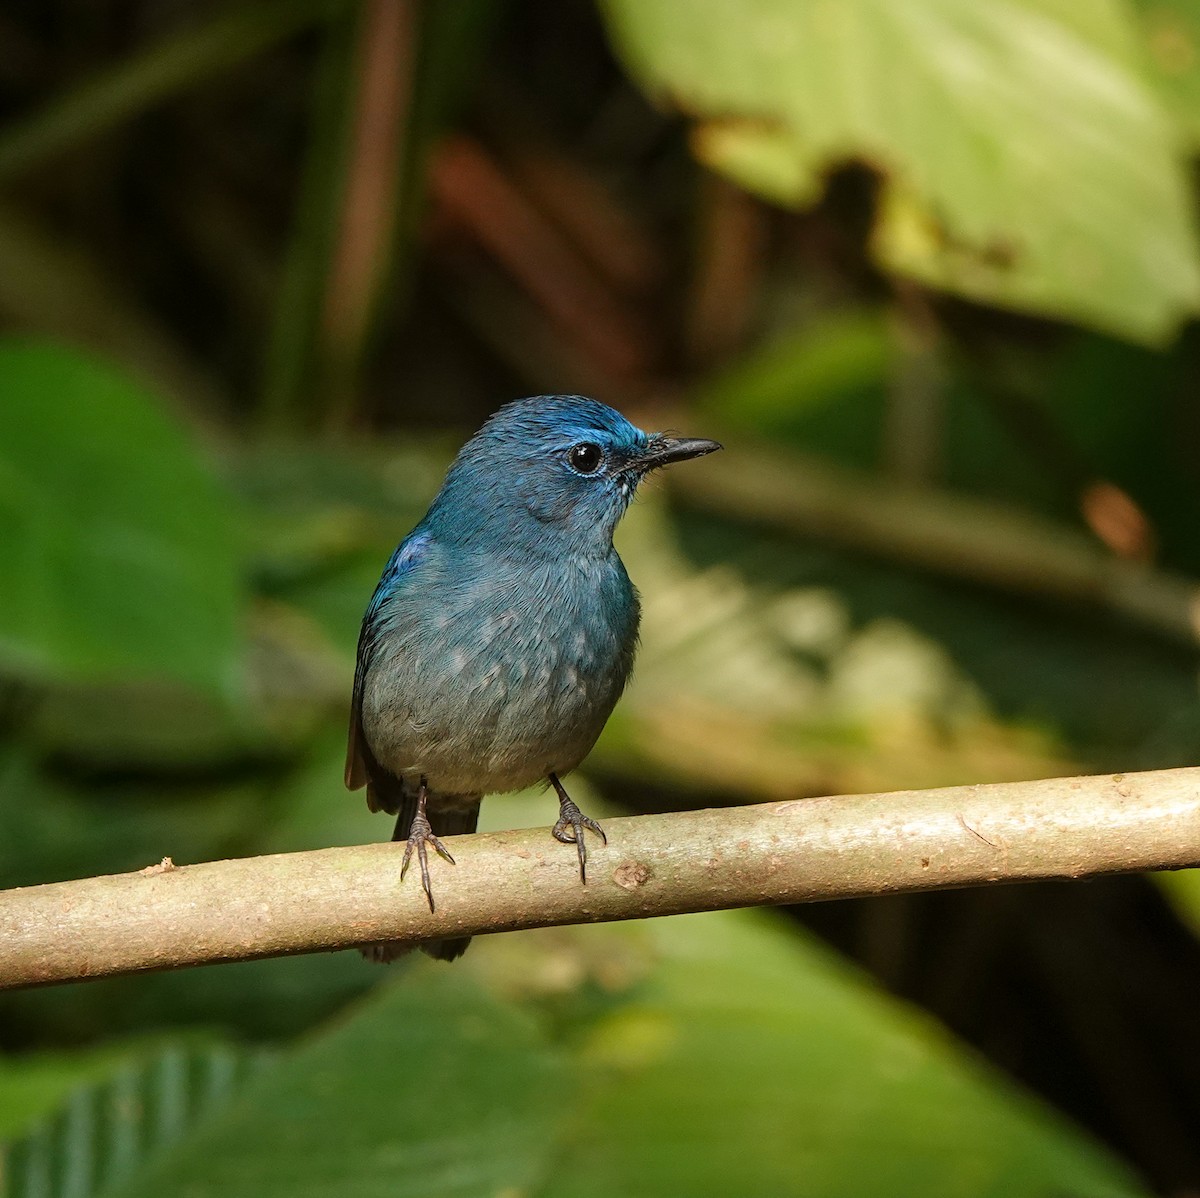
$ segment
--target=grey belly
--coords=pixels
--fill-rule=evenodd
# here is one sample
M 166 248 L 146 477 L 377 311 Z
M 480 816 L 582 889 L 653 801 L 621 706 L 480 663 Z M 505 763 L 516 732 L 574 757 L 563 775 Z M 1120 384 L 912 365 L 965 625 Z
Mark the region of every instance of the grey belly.
M 522 637 L 512 631 L 479 646 L 409 637 L 376 656 L 368 670 L 363 693 L 363 727 L 370 747 L 378 762 L 398 777 L 427 777 L 430 789 L 441 794 L 487 794 L 516 790 L 544 781 L 549 773 L 566 773 L 579 764 L 594 745 L 622 689 L 629 662 L 610 634 L 588 638 L 573 632 L 562 638 Z M 429 647 L 423 652 L 414 644 L 423 639 Z

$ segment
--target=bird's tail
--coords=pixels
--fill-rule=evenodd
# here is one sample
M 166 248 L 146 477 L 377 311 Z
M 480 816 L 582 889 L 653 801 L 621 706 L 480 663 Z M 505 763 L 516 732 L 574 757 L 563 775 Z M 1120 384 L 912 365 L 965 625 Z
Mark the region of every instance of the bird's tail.
M 433 833 L 437 836 L 465 835 L 476 832 L 479 813 L 479 803 L 466 807 L 436 811 L 427 809 L 427 814 Z M 455 937 L 424 942 L 417 945 L 424 953 L 437 960 L 452 961 L 464 954 L 472 937 Z M 360 951 L 366 959 L 382 963 L 388 963 L 411 951 L 414 945 L 405 941 L 392 941 L 363 946 Z M 392 837 L 393 842 L 406 842 L 417 810 L 417 794 L 405 792 L 400 802 L 396 825 Z

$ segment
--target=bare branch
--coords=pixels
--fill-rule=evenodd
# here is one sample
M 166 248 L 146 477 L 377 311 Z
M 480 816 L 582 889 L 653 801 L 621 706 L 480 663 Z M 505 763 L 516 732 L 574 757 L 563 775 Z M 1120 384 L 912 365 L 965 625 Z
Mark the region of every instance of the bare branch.
M 670 480 L 672 489 L 703 508 L 772 526 L 796 536 L 828 540 L 938 573 L 1017 593 L 1104 611 L 1192 648 L 1200 643 L 1200 585 L 1194 580 L 1116 557 L 1097 541 L 1070 528 L 1004 505 L 949 492 L 902 486 L 839 467 L 813 457 L 759 452 L 737 461 L 732 453 L 713 470 L 680 472 Z
M 415 880 L 398 880 L 402 845 L 381 844 L 173 867 L 168 860 L 142 871 L 0 892 L 0 987 L 7 988 L 187 965 L 337 949 L 367 942 L 476 934 L 548 925 L 628 919 L 714 909 L 1140 870 L 1180 868 L 1200 863 L 1200 769 L 1178 770 L 804 800 L 607 821 L 609 845 L 592 845 L 587 886 L 581 887 L 575 853 L 540 829 L 452 838 L 457 866 L 435 863 L 436 912 L 431 913 Z

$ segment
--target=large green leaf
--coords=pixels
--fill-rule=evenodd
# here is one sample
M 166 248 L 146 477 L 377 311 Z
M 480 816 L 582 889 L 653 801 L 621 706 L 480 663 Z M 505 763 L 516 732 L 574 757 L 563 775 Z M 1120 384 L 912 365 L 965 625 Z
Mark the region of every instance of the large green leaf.
M 123 1156 L 125 1182 L 104 1190 L 112 1198 L 143 1195 L 368 1198 L 515 1195 L 543 1198 L 805 1194 L 806 1198 L 1046 1198 L 1120 1198 L 1145 1193 L 1126 1170 L 1051 1111 L 970 1057 L 934 1024 L 880 993 L 829 953 L 769 916 L 734 913 L 686 917 L 632 926 L 548 931 L 480 940 L 465 964 L 451 970 L 423 961 L 314 1040 L 302 1044 L 199 1121 L 173 1148 Z M 97 1175 L 88 1164 L 98 1152 L 82 1134 L 48 1154 L 40 1131 L 15 1152 L 41 1151 L 49 1169 Z
M 1200 278 L 1186 175 L 1174 128 L 1142 73 L 1138 36 L 1125 9 L 1112 0 L 1075 4 L 1054 0 L 848 0 L 834 4 L 786 0 L 604 0 L 616 44 L 636 75 L 699 119 L 695 148 L 708 162 L 777 200 L 805 205 L 817 197 L 823 172 L 849 159 L 863 160 L 881 173 L 884 183 L 874 250 L 884 266 L 972 298 L 1092 324 L 1138 340 L 1159 341 L 1198 305 Z
M 145 1045 L 120 1044 L 79 1051 L 56 1051 L 10 1056 L 0 1053 L 0 1143 L 11 1141 L 51 1116 L 62 1107 L 74 1091 L 88 1085 L 99 1085 L 111 1079 L 112 1075 L 136 1057 L 149 1055 Z
M 539 1198 L 598 1198 L 613 1194 L 763 1195 L 802 1194 L 807 1198 L 1021 1198 L 1053 1194 L 1114 1197 L 1142 1192 L 1128 1174 L 1046 1108 L 969 1057 L 929 1020 L 887 998 L 811 940 L 794 940 L 767 915 L 728 913 L 656 922 L 650 929 L 663 961 L 630 1001 L 599 1020 L 585 1055 L 607 1084 L 589 1086 L 586 1104 L 576 1111 L 570 1149 Z
M 241 594 L 239 550 L 232 503 L 183 430 L 156 399 L 118 371 L 62 346 L 11 341 L 0 343 L 0 543 L 4 550 L 4 582 L 0 589 L 0 668 L 38 678 L 76 679 L 159 677 L 212 687 L 228 686 L 235 672 Z
M 368 1002 L 355 1018 L 337 1026 L 266 1074 L 174 1157 L 161 1159 L 121 1194 L 269 1198 L 273 1195 L 351 1198 L 373 1196 L 432 1198 L 527 1193 L 543 1174 L 549 1145 L 572 1087 L 566 1060 L 527 1014 L 482 993 L 460 974 L 430 969 L 411 985 L 405 980 Z
M 6 1131 L 2 1116 L 15 1117 L 12 1107 L 18 1103 L 34 1110 L 72 1078 L 86 1081 L 69 1091 L 60 1109 L 23 1138 L 9 1144 L 0 1143 L 0 1198 L 91 1198 L 92 1194 L 110 1193 L 170 1150 L 214 1110 L 223 1108 L 258 1059 L 219 1043 L 196 1043 L 181 1039 L 156 1048 L 128 1046 L 75 1055 L 61 1054 L 30 1062 L 0 1064 L 0 1136 Z

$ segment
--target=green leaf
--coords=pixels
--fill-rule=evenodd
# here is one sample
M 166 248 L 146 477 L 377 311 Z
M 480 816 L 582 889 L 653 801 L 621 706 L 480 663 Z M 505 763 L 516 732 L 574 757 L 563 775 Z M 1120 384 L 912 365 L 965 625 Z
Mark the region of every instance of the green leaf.
M 881 173 L 883 189 L 873 251 L 884 267 L 971 298 L 1089 324 L 1144 342 L 1162 341 L 1200 303 L 1200 270 L 1185 167 L 1174 128 L 1141 70 L 1137 33 L 1125 10 L 1111 0 L 1079 5 L 1056 0 L 847 0 L 833 5 L 788 0 L 698 0 L 684 10 L 670 0 L 605 0 L 614 41 L 635 75 L 700 120 L 696 146 L 706 161 L 772 198 L 811 203 L 814 178 L 849 159 L 862 160 Z
M 1200 936 L 1200 869 L 1189 869 L 1172 872 L 1160 872 L 1150 875 L 1181 921 L 1193 931 L 1196 935 Z
M 884 417 L 889 365 L 895 354 L 883 314 L 866 310 L 830 313 L 803 329 L 750 354 L 709 380 L 698 390 L 697 405 L 726 426 L 739 427 L 773 439 L 786 437 L 810 451 L 826 454 L 850 465 L 872 467 L 877 463 Z
M 1148 59 L 1152 74 L 1175 117 L 1193 147 L 1200 143 L 1200 0 L 1134 0 L 1146 41 Z
M 158 677 L 215 689 L 230 686 L 236 666 L 241 598 L 239 548 L 232 503 L 182 429 L 155 398 L 117 370 L 65 347 L 9 340 L 0 344 L 0 538 L 5 550 L 5 584 L 0 589 L 0 669 L 42 679 L 83 680 Z
M 353 1018 L 338 1025 L 264 1074 L 181 1150 L 148 1169 L 120 1195 L 269 1198 L 273 1195 L 350 1198 L 371 1195 L 429 1198 L 527 1193 L 544 1171 L 546 1151 L 573 1084 L 565 1059 L 528 1015 L 479 991 L 462 973 L 426 969 L 368 1000 Z
M 0 1195 L 4 1198 L 44 1198 L 47 1194 L 83 1198 L 115 1191 L 160 1155 L 168 1152 L 213 1110 L 223 1107 L 258 1059 L 221 1044 L 195 1044 L 181 1039 L 153 1053 L 113 1049 L 72 1059 L 63 1055 L 0 1071 L 0 1115 L 12 1100 L 37 1101 L 73 1074 L 76 1078 L 106 1075 L 103 1081 L 74 1088 L 57 1114 L 14 1143 L 0 1146 Z
M 590 1071 L 608 1071 L 607 1085 L 590 1085 L 588 1101 L 575 1112 L 568 1150 L 539 1198 L 597 1198 L 614 1194 L 763 1195 L 802 1193 L 808 1198 L 1027 1198 L 1056 1194 L 1096 1198 L 1143 1193 L 1128 1173 L 1047 1108 L 966 1054 L 933 1022 L 880 993 L 812 939 L 792 939 L 773 916 L 721 913 L 653 922 L 649 928 L 664 960 L 631 1000 L 600 1019 L 585 1050 Z
M 53 1114 L 81 1084 L 102 1081 L 130 1056 L 129 1050 L 107 1047 L 96 1050 L 28 1054 L 14 1058 L 0 1055 L 0 1143 L 12 1140 L 32 1126 Z
M 819 201 L 823 190 L 823 179 L 812 163 L 796 153 L 794 140 L 786 128 L 756 120 L 718 119 L 696 126 L 691 139 L 692 148 L 697 158 L 732 177 L 747 189 L 783 206 L 803 206 Z
M 451 970 L 424 961 L 240 1088 L 221 1107 L 176 1101 L 177 1146 L 144 1155 L 125 1151 L 127 1182 L 104 1190 L 111 1198 L 302 1195 L 347 1198 L 525 1195 L 529 1198 L 601 1198 L 660 1194 L 893 1198 L 1127 1198 L 1144 1193 L 1124 1168 L 1054 1113 L 966 1053 L 941 1028 L 894 1000 L 776 917 L 727 912 L 618 927 L 563 930 L 481 939 L 464 965 Z M 21 1151 L 40 1154 L 44 1176 L 70 1168 L 93 1179 L 113 1137 L 82 1133 L 103 1126 L 104 1101 L 73 1098 L 56 1126 L 74 1134 L 36 1132 Z

